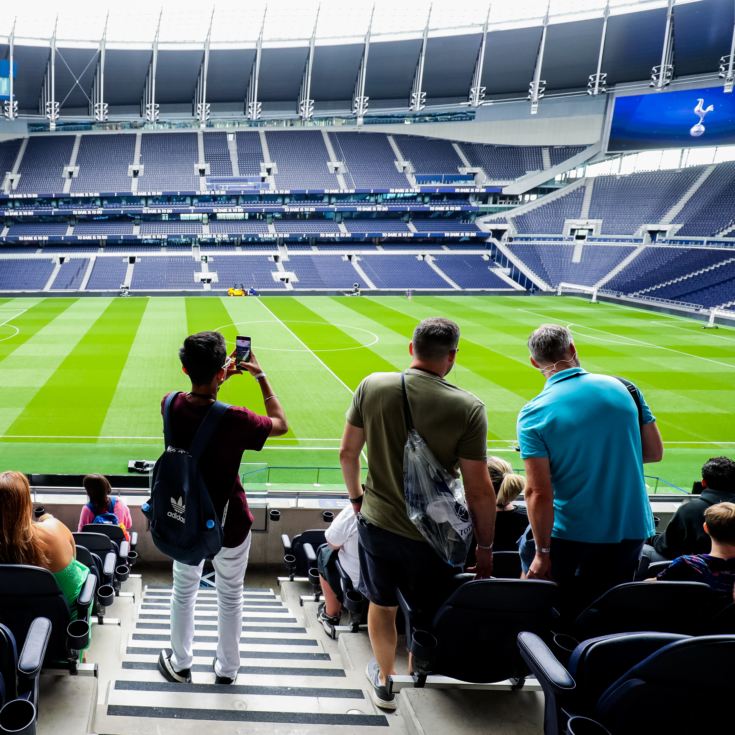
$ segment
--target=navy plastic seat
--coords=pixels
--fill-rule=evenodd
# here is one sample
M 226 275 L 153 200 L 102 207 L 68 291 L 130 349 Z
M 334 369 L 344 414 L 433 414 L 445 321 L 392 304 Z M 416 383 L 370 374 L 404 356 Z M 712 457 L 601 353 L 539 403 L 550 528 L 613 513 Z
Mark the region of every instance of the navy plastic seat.
M 121 527 L 114 524 L 94 523 L 84 525 L 81 532 L 97 533 L 101 533 L 108 536 L 113 541 L 120 546 L 121 542 L 125 541 L 125 535 Z M 138 534 L 134 531 L 129 531 L 130 540 L 128 541 L 130 550 L 134 550 L 137 545 Z
M 326 543 L 325 533 L 324 529 L 310 529 L 296 535 L 291 539 L 284 533 L 281 538 L 284 550 L 284 562 L 289 572 L 289 576 L 292 580 L 296 577 L 313 577 L 313 573 L 316 569 L 316 551 L 322 544 Z

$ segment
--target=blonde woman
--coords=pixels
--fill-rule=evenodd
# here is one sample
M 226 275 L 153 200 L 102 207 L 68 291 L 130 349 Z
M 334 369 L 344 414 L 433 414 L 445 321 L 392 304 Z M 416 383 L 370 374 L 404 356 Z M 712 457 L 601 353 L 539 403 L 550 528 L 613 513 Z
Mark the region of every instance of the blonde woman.
M 525 507 L 514 502 L 523 491 L 525 487 L 525 479 L 521 476 L 513 473 L 513 468 L 505 459 L 491 455 L 487 460 L 488 471 L 497 495 L 497 509 L 495 526 L 494 551 L 516 551 L 518 547 L 518 540 L 527 528 L 529 522 Z
M 38 566 L 49 570 L 54 576 L 71 609 L 75 610 L 75 603 L 90 571 L 76 559 L 76 548 L 73 536 L 66 526 L 49 514 L 44 514 L 37 522 L 33 521 L 31 494 L 28 480 L 22 472 L 0 472 L 0 563 Z

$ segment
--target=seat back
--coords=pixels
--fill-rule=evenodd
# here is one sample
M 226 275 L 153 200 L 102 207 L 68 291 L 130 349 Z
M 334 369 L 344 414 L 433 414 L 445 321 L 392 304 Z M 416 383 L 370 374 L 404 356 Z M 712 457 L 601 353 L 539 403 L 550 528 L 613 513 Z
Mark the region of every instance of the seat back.
M 573 634 L 579 640 L 620 632 L 638 632 L 648 630 L 653 627 L 660 632 L 678 633 L 688 635 L 695 635 L 702 631 L 707 622 L 721 604 L 713 591 L 706 584 L 691 582 L 632 582 L 619 585 L 607 591 L 580 614 L 574 624 Z
M 53 575 L 47 570 L 37 567 L 22 565 L 0 565 L 0 622 L 7 626 L 14 635 L 19 651 L 22 647 L 31 624 L 35 618 L 41 616 L 49 619 L 53 627 L 47 649 L 46 660 L 67 660 L 66 630 L 70 620 L 70 613 L 68 605 Z
M 89 533 L 97 533 L 104 534 L 119 545 L 121 541 L 125 540 L 125 536 L 121 527 L 113 524 L 91 523 L 93 524 L 87 524 L 82 528 L 82 532 Z
M 604 692 L 597 703 L 595 715 L 612 732 L 659 732 L 676 734 L 726 731 L 732 724 L 732 693 L 735 688 L 735 635 L 693 637 L 671 643 L 653 653 L 627 671 Z
M 103 574 L 102 561 L 99 555 L 91 553 L 86 547 L 78 544 L 76 547 L 76 559 L 90 570 L 90 572 L 96 576 L 98 581 L 98 587 L 105 582 L 103 582 Z
M 326 542 L 324 529 L 309 529 L 293 537 L 291 544 L 293 554 L 296 558 L 296 576 L 308 576 L 309 566 L 303 548 L 305 544 L 311 544 L 315 553 L 319 546 Z
M 109 536 L 102 532 L 99 532 L 99 528 L 96 524 L 94 532 L 85 531 L 81 532 L 74 532 L 73 535 L 76 544 L 86 547 L 90 552 L 95 553 L 102 558 L 110 551 L 113 551 L 118 557 L 119 553 L 119 545 L 112 540 Z
M 544 638 L 549 638 L 557 597 L 557 586 L 551 582 L 536 580 L 485 579 L 468 582 L 456 589 L 435 615 L 432 631 L 438 642 L 432 673 L 445 675 L 473 682 L 492 682 L 526 675 L 528 670 L 521 658 L 516 642 L 518 632 L 532 631 Z
M 17 684 L 16 680 L 17 658 L 17 650 L 14 636 L 7 626 L 0 624 L 0 709 L 4 703 L 17 697 Z
M 515 551 L 498 551 L 493 553 L 493 570 L 492 574 L 494 578 L 505 579 L 520 579 L 522 569 L 519 552 Z

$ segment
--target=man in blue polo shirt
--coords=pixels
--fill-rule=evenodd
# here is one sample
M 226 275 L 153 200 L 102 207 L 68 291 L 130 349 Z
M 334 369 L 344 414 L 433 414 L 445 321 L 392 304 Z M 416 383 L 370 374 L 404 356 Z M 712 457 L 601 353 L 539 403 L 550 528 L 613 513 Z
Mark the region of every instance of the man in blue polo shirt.
M 581 368 L 569 329 L 548 323 L 535 330 L 528 341 L 532 365 L 548 379 L 541 393 L 524 406 L 518 417 L 518 437 L 527 477 L 525 497 L 537 552 L 528 572 L 529 578 L 554 579 L 562 589 L 566 612 L 572 614 L 610 587 L 633 579 L 644 541 L 653 533 L 654 526 L 641 464 L 662 460 L 663 446 L 655 419 L 640 392 L 634 386 L 641 409 L 623 382 L 613 377 L 589 373 Z

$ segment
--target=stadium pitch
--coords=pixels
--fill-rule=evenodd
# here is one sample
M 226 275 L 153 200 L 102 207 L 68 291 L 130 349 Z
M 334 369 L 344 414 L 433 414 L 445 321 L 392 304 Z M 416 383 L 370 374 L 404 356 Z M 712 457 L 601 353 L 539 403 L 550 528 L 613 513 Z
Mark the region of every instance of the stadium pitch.
M 296 469 L 272 470 L 271 482 L 310 483 L 316 480 L 315 467 L 338 467 L 337 448 L 352 390 L 368 372 L 397 370 L 408 365 L 407 345 L 415 324 L 423 317 L 442 315 L 456 320 L 463 328 L 458 363 L 448 379 L 478 395 L 486 404 L 489 417 L 488 447 L 522 466 L 514 451 L 516 414 L 522 405 L 543 387 L 543 378 L 529 366 L 526 337 L 537 324 L 552 321 L 571 326 L 584 368 L 630 378 L 641 387 L 658 420 L 666 446 L 664 462 L 646 467 L 648 473 L 688 489 L 708 456 L 735 453 L 735 330 L 703 330 L 700 322 L 607 303 L 593 303 L 574 297 L 491 297 L 475 296 L 365 297 L 278 296 L 261 298 L 177 297 L 143 298 L 17 298 L 0 300 L 0 466 L 30 472 L 125 472 L 129 459 L 155 459 L 162 449 L 160 399 L 167 390 L 188 388 L 176 352 L 187 333 L 219 328 L 232 345 L 236 334 L 251 335 L 254 350 L 287 411 L 291 429 L 286 437 L 269 441 L 263 453 L 246 453 L 244 473 L 267 465 Z M 221 399 L 264 411 L 256 383 L 246 376 L 224 384 Z M 338 482 L 338 473 L 322 471 L 320 483 Z M 263 482 L 263 473 L 248 476 Z

